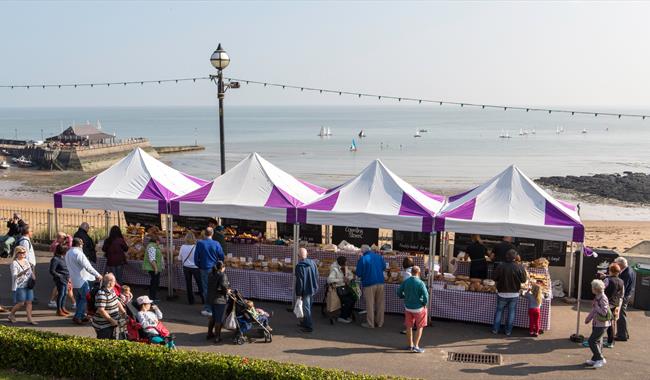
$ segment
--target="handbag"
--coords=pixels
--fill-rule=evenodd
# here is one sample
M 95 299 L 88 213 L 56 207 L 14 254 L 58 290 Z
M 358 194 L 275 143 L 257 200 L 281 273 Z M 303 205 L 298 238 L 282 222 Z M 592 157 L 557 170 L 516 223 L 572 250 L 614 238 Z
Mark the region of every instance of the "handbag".
M 299 319 L 304 318 L 303 307 L 303 303 L 302 298 L 297 298 L 295 304 L 293 311 L 294 315 Z
M 356 280 L 352 280 L 349 285 L 349 287 L 351 291 L 351 293 L 354 297 L 355 301 L 359 300 L 361 295 L 361 290 L 359 284 Z
M 30 262 L 30 268 L 32 269 L 32 273 L 29 277 L 26 284 L 26 288 L 29 289 L 34 289 L 35 285 L 36 285 L 36 281 L 34 277 L 34 267 L 33 267 Z M 21 269 L 24 270 L 25 270 L 23 266 L 18 262 L 17 262 Z
M 336 294 L 341 298 L 349 296 L 352 292 L 352 291 L 348 285 L 342 285 L 344 286 L 340 286 L 336 287 Z
M 236 330 L 237 328 L 236 317 L 234 308 L 233 307 L 233 311 L 229 314 L 224 323 L 223 327 L 228 330 Z
M 327 297 L 326 302 L 327 308 L 326 308 L 328 313 L 332 313 L 342 308 L 340 297 L 338 294 L 338 288 L 336 288 L 336 291 L 332 291 L 334 287 L 330 287 L 330 291 L 327 293 Z
M 604 315 L 602 315 L 598 313 L 596 313 L 596 319 L 601 322 L 606 322 L 610 321 L 614 319 L 613 314 L 610 308 L 608 306 L 607 311 L 608 312 Z
M 164 325 L 161 321 L 158 321 L 155 327 L 155 329 L 159 334 L 162 337 L 166 337 L 170 336 L 170 332 L 169 331 Z

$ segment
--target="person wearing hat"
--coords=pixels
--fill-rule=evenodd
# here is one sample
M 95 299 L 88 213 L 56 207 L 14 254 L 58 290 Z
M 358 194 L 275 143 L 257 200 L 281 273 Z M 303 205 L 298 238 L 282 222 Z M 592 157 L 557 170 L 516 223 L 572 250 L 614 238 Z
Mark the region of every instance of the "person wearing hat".
M 165 270 L 165 265 L 161 249 L 158 240 L 160 232 L 156 226 L 150 228 L 148 232 L 149 242 L 146 249 L 146 255 L 143 261 L 142 269 L 148 273 L 150 277 L 149 293 L 149 297 L 155 301 L 157 300 L 157 294 L 159 286 L 161 273 Z
M 215 233 L 213 239 L 215 240 L 221 245 L 222 249 L 225 248 L 225 242 L 226 244 L 225 237 L 225 230 L 224 226 L 220 225 L 215 228 Z

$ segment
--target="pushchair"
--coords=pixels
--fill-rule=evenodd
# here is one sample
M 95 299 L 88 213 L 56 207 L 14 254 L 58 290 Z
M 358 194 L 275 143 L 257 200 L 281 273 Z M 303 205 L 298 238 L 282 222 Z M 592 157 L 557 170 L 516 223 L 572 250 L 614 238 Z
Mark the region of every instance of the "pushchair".
M 243 345 L 247 341 L 252 342 L 256 340 L 252 335 L 257 332 L 260 338 L 263 337 L 266 344 L 272 342 L 272 334 L 269 328 L 249 311 L 246 301 L 235 289 L 229 295 L 229 303 L 227 309 L 227 315 L 230 316 L 234 311 L 236 328 L 233 343 L 240 345 Z
M 127 340 L 140 343 L 150 344 L 154 344 L 146 335 L 141 325 L 136 318 L 138 311 L 137 302 L 134 298 L 132 302 L 128 302 L 124 305 L 127 313 L 127 317 L 126 321 L 124 334 Z M 158 344 L 164 345 L 171 349 L 175 349 L 175 338 L 173 334 L 163 337 L 161 336 L 162 341 Z

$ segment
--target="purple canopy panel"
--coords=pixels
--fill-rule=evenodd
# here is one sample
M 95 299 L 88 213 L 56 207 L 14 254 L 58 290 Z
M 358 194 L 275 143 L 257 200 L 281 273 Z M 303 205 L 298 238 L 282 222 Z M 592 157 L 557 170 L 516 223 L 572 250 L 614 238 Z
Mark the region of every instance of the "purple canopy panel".
M 424 190 L 418 189 L 419 191 L 428 197 L 435 200 L 440 202 L 443 203 L 445 199 L 446 198 L 442 195 L 435 194 L 428 192 Z
M 477 188 L 472 188 L 474 189 L 471 189 L 462 193 L 451 196 L 450 196 L 448 200 L 450 203 L 455 201 L 463 197 L 476 189 Z
M 547 200 L 546 199 L 545 206 L 545 218 L 544 223 L 545 225 L 562 226 L 569 226 L 573 227 L 573 242 L 584 242 L 584 226 L 580 223 L 575 220 L 560 209 Z
M 435 218 L 435 230 L 439 232 L 444 231 L 445 227 L 445 218 L 450 218 L 468 220 L 472 220 L 476 203 L 476 198 L 473 198 L 462 205 L 451 211 L 441 214 Z
M 202 186 L 208 183 L 210 182 L 200 178 L 196 177 L 190 175 L 185 173 L 180 173 L 184 176 L 192 181 L 196 184 L 200 186 Z
M 61 191 L 54 194 L 54 208 L 63 208 L 62 199 L 62 195 L 77 196 L 81 196 L 85 194 L 85 193 L 90 187 L 96 178 L 96 175 L 87 180 L 80 183 L 71 187 Z
M 298 181 L 305 185 L 305 186 L 309 188 L 315 192 L 320 195 L 326 192 L 327 189 L 321 187 L 308 182 L 303 180 L 298 179 Z
M 138 198 L 138 199 L 157 200 L 159 205 L 158 207 L 161 214 L 165 214 L 168 212 L 167 205 L 170 199 L 176 197 L 176 194 L 171 191 L 154 179 L 152 178 L 147 184 L 144 190 Z
M 287 210 L 286 219 L 286 223 L 296 223 L 296 216 L 295 207 L 296 207 L 302 204 L 301 202 L 276 186 L 274 186 L 265 205 L 267 207 L 283 208 Z
M 207 196 L 210 192 L 214 182 L 208 182 L 203 186 L 198 189 L 191 192 L 175 200 L 170 202 L 170 212 L 174 215 L 180 215 L 180 202 L 188 202 L 199 203 L 204 201 Z
M 337 202 L 340 192 L 334 192 L 334 193 L 319 201 L 314 203 L 310 204 L 308 209 L 312 210 L 331 211 L 335 206 Z M 298 208 L 298 223 L 307 223 L 307 209 L 303 208 Z

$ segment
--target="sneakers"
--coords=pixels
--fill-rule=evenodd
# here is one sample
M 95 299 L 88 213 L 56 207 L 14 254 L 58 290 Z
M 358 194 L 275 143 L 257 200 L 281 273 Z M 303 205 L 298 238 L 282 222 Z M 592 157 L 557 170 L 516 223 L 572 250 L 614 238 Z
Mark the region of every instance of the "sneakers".
M 425 351 L 425 350 L 416 346 L 412 350 L 412 352 L 417 353 L 424 353 Z
M 584 340 L 582 343 L 582 346 L 585 347 L 589 347 L 589 343 L 588 340 Z
M 614 348 L 614 343 L 605 342 L 604 344 L 603 342 L 603 347 L 610 348 Z
M 75 304 L 77 303 L 73 303 L 71 307 L 73 309 L 71 310 L 76 310 L 77 305 Z
M 410 346 L 406 348 L 406 350 L 412 352 L 415 347 L 414 346 Z
M 212 315 L 212 313 L 210 311 L 206 310 L 202 310 L 201 313 L 201 315 L 207 317 L 211 317 Z
M 337 320 L 338 322 L 348 324 L 352 322 L 352 320 L 351 319 L 337 318 Z
M 595 363 L 596 362 L 592 360 L 588 360 L 584 363 L 589 366 L 593 366 Z
M 57 305 L 56 301 L 52 300 L 50 301 L 49 301 L 47 306 L 49 307 L 47 308 L 53 309 L 57 309 Z
M 365 322 L 361 324 L 362 327 L 371 329 L 375 327 L 369 325 L 369 324 Z
M 601 368 L 605 365 L 605 361 L 603 360 L 598 360 L 600 361 L 596 361 L 593 365 L 592 368 Z

